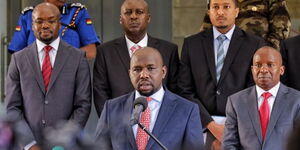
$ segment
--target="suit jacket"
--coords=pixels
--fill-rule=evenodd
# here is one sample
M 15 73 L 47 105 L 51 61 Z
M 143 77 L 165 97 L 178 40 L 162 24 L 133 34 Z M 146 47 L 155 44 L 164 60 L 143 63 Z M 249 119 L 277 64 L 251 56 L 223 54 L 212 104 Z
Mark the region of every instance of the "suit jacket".
M 167 90 L 165 91 L 164 97 L 152 133 L 155 136 L 170 150 L 201 150 L 203 145 L 202 131 L 198 107 L 197 105 L 186 100 L 174 94 Z M 132 128 L 130 124 L 130 119 L 133 108 L 134 96 L 134 92 L 130 93 L 106 102 L 97 127 L 96 136 L 97 142 L 99 145 L 99 149 L 112 150 L 136 150 L 137 148 Z M 145 150 L 159 150 L 161 149 L 157 143 L 155 143 L 153 139 L 149 138 L 148 144 Z
M 284 40 L 281 44 L 281 52 L 283 59 L 283 63 L 285 67 L 285 72 L 283 76 L 282 81 L 284 83 L 288 86 L 294 88 L 298 90 L 300 90 L 300 80 L 299 78 L 300 72 L 298 68 L 300 64 L 299 53 L 300 55 L 299 50 L 300 36 L 298 36 Z
M 282 84 L 280 85 L 272 110 L 267 129 L 264 141 L 262 141 L 262 135 L 261 130 L 257 96 L 255 86 L 248 88 L 233 95 L 228 98 L 228 102 L 226 108 L 226 115 L 227 119 L 225 124 L 225 128 L 223 140 L 223 145 L 225 150 L 235 150 L 233 149 L 242 150 L 282 150 L 286 149 L 287 136 L 288 136 L 295 126 L 296 122 L 300 120 L 300 92 L 293 89 L 289 88 Z
M 6 95 L 5 100 L 7 103 L 7 114 L 9 118 L 21 122 L 29 136 L 23 144 L 25 145 L 34 140 L 40 143 L 42 131 L 45 127 L 52 126 L 62 120 L 71 120 L 77 122 L 80 126 L 84 127 L 90 113 L 91 101 L 91 94 L 90 75 L 88 63 L 85 57 L 85 53 L 79 49 L 75 48 L 61 40 L 58 49 L 47 93 L 45 90 L 40 64 L 38 59 L 37 46 L 35 42 L 19 52 L 13 54 L 10 63 L 6 80 Z
M 181 57 L 181 62 L 178 81 L 178 86 L 180 90 L 180 95 L 199 104 L 202 122 L 202 124 L 205 128 L 208 123 L 212 121 L 211 115 L 218 115 L 225 116 L 225 108 L 228 96 L 247 87 L 254 84 L 252 79 L 251 68 L 252 57 L 257 49 L 261 47 L 264 43 L 263 40 L 253 35 L 247 33 L 236 27 L 233 33 L 224 62 L 219 82 L 217 82 L 213 41 L 213 30 L 210 29 L 191 36 L 185 39 L 184 42 Z
M 94 102 L 99 117 L 100 115 L 104 104 L 106 100 L 114 98 L 128 93 L 134 90 L 129 75 L 128 71 L 130 67 L 130 58 L 125 38 L 124 36 L 122 37 L 100 45 L 97 49 L 97 54 L 94 67 L 94 86 L 93 84 L 94 92 Z M 158 49 L 161 54 L 163 58 L 164 64 L 167 66 L 168 70 L 164 83 L 171 91 L 175 91 L 177 87 L 177 69 L 179 65 L 178 46 L 166 41 L 158 39 L 148 36 L 148 46 Z

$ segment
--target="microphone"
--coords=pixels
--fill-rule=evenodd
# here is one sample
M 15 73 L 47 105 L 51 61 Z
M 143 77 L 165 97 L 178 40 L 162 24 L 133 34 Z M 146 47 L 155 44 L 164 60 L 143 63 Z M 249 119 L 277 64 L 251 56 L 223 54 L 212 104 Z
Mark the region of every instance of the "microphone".
M 135 99 L 134 103 L 133 107 L 134 106 L 133 112 L 130 120 L 130 123 L 132 126 L 139 123 L 139 119 L 141 112 L 142 112 L 147 108 L 148 104 L 148 103 L 145 97 L 137 97 L 139 98 Z

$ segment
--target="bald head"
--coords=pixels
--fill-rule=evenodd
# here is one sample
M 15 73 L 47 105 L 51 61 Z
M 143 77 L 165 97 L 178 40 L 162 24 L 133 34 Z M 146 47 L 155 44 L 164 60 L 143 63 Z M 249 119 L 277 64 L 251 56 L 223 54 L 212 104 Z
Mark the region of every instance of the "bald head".
M 145 96 L 149 96 L 151 95 L 160 89 L 162 85 L 162 81 L 165 77 L 167 70 L 165 66 L 163 64 L 163 60 L 161 54 L 156 49 L 148 47 L 144 47 L 136 51 L 131 58 L 130 67 L 129 73 L 131 81 L 134 87 L 141 95 Z
M 33 11 L 32 16 L 32 29 L 34 32 L 35 37 L 39 40 L 48 45 L 49 44 L 55 40 L 59 35 L 60 23 L 59 18 L 60 20 L 60 12 L 58 8 L 54 5 L 50 3 L 46 2 L 45 2 L 36 6 Z
M 284 71 L 284 67 L 282 64 L 282 59 L 281 55 L 278 51 L 271 47 L 267 46 L 266 46 L 257 50 L 253 57 L 252 73 L 254 81 L 255 81 L 256 85 L 267 91 L 274 87 L 275 85 L 279 83 L 280 79 L 280 76 L 283 75 Z
M 53 15 L 57 16 L 55 17 L 60 17 L 60 12 L 58 8 L 59 7 L 57 7 L 53 4 L 48 2 L 44 2 L 39 4 L 34 8 L 32 15 L 33 18 L 35 14 L 36 16 L 37 11 L 39 13 L 43 12 L 47 13 L 45 12 L 53 13 Z

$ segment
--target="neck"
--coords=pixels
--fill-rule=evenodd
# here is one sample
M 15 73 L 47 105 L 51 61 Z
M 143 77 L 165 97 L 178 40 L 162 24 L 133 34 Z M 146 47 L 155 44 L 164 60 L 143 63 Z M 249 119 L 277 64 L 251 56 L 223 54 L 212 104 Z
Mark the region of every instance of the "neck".
M 140 42 L 145 36 L 147 34 L 145 33 L 137 35 L 129 34 L 126 33 L 127 38 L 133 42 L 136 43 Z

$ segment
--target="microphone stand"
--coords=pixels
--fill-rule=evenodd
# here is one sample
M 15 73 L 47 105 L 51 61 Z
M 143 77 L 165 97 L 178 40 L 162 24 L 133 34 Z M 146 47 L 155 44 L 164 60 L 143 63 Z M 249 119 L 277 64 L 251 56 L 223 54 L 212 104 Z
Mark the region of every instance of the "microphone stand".
M 164 150 L 168 150 L 154 135 L 152 133 L 147 130 L 147 128 L 145 128 L 145 126 L 140 123 L 138 123 L 138 126 L 150 136 L 155 142 L 159 144 L 160 147 Z

